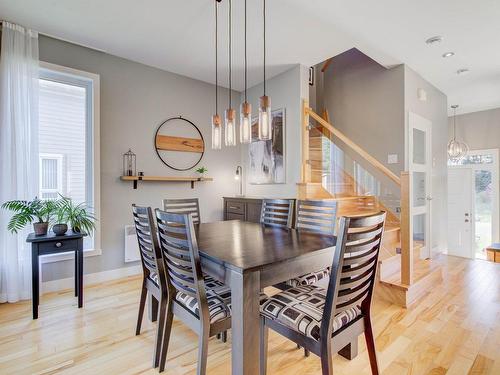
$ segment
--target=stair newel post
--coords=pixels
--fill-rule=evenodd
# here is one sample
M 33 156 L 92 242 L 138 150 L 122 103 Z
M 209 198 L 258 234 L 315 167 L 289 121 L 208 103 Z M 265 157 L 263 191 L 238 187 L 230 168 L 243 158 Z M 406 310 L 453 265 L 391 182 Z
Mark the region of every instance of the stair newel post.
M 309 135 L 310 127 L 309 120 L 310 122 L 309 109 L 309 104 L 308 100 L 303 99 L 302 122 L 302 169 L 301 177 L 302 183 L 307 183 L 311 182 L 311 169 L 309 151 Z
M 402 284 L 411 285 L 413 281 L 413 267 L 414 263 L 413 258 L 413 242 L 411 238 L 410 193 L 410 177 L 409 172 L 406 171 L 401 173 L 401 218 L 400 220 L 401 226 L 401 280 Z

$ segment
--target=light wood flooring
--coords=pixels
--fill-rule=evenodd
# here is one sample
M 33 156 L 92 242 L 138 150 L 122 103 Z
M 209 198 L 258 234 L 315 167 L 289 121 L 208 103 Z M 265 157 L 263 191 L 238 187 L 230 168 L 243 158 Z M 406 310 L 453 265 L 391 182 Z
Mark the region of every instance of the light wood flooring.
M 140 277 L 133 278 L 86 287 L 84 308 L 78 311 L 72 291 L 44 295 L 41 300 L 39 318 L 36 322 L 31 319 L 31 303 L 0 304 L 0 374 L 153 374 L 158 372 L 150 367 L 154 340 L 155 325 L 145 319 L 142 336 L 134 335 L 140 288 Z M 420 303 L 409 311 L 378 300 L 374 301 L 374 322 L 379 363 L 383 374 L 500 374 L 500 265 L 478 260 L 472 261 L 451 257 L 442 257 L 445 281 L 431 290 Z M 271 332 L 269 346 L 268 374 L 320 374 L 320 361 L 314 354 L 307 358 L 289 341 Z M 165 374 L 192 374 L 196 367 L 197 343 L 196 336 L 180 322 L 175 322 Z M 214 339 L 210 339 L 208 366 L 209 374 L 230 374 L 230 340 L 226 344 Z M 360 337 L 360 355 L 351 362 L 336 355 L 334 362 L 334 374 L 370 374 L 364 339 Z

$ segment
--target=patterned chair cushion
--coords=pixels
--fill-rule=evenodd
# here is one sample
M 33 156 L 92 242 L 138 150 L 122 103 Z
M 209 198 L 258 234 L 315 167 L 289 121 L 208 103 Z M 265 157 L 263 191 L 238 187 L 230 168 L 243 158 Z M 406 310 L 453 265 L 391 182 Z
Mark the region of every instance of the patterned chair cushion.
M 261 301 L 261 314 L 268 318 L 278 322 L 283 325 L 317 341 L 320 339 L 320 328 L 326 297 L 326 290 L 317 286 L 311 285 L 307 285 L 286 290 Z M 333 319 L 333 331 L 335 332 L 352 321 L 361 314 L 361 310 L 356 306 L 337 315 Z
M 230 287 L 210 276 L 205 276 L 204 278 L 210 318 L 210 322 L 214 323 L 231 316 L 231 294 Z M 196 298 L 187 294 L 180 292 L 178 292 L 175 299 L 197 317 L 199 317 L 198 302 Z M 151 280 L 155 282 L 158 286 L 158 278 L 156 274 L 152 273 L 150 276 Z M 260 297 L 261 301 L 269 296 L 261 292 Z
M 325 268 L 325 269 L 300 276 L 287 281 L 285 284 L 293 288 L 300 286 L 305 286 L 312 285 L 329 276 L 330 274 L 330 267 Z
M 204 276 L 210 319 L 210 323 L 214 323 L 218 321 L 222 320 L 231 316 L 231 292 L 229 287 L 209 276 Z M 197 298 L 178 291 L 176 296 L 176 300 L 196 316 L 199 317 L 198 303 Z

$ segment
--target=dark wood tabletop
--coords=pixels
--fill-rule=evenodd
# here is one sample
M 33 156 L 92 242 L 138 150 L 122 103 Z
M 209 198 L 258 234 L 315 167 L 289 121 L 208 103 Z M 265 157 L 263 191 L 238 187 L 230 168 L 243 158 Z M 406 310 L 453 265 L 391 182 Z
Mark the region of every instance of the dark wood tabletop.
M 196 228 L 196 232 L 200 254 L 222 264 L 226 267 L 242 272 L 251 271 L 262 268 L 268 265 L 287 261 L 297 257 L 306 258 L 308 254 L 316 254 L 320 252 L 331 252 L 336 242 L 335 236 L 331 236 L 272 227 L 265 227 L 257 223 L 234 220 L 201 224 Z
M 42 242 L 51 241 L 56 241 L 68 239 L 76 239 L 81 238 L 87 235 L 86 233 L 76 232 L 71 231 L 73 230 L 69 230 L 63 235 L 57 235 L 51 231 L 50 231 L 45 235 L 36 236 L 35 233 L 30 233 L 27 238 L 26 241 L 30 243 Z

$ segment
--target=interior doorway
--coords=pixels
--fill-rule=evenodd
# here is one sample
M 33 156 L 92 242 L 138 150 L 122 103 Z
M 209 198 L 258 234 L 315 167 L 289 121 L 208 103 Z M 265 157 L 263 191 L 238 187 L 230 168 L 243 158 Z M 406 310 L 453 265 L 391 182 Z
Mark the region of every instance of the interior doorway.
M 498 242 L 499 236 L 499 198 L 498 175 L 498 149 L 470 151 L 466 157 L 458 161 L 449 161 L 448 182 L 448 244 L 449 254 L 470 258 L 486 259 L 485 247 L 494 242 Z

